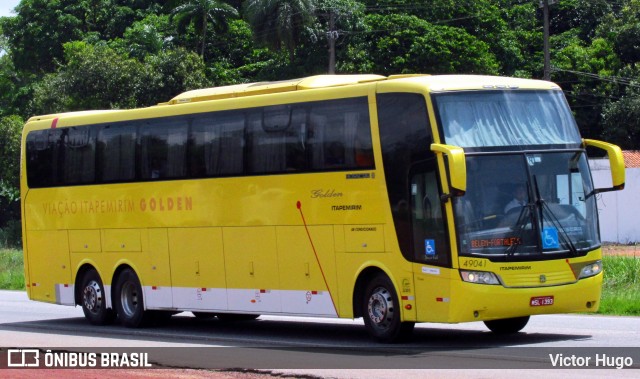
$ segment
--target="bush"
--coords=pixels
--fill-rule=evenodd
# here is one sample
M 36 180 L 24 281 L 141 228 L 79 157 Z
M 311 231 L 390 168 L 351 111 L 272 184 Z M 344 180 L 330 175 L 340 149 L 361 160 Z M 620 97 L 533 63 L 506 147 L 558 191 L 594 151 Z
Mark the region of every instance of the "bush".
M 22 247 L 21 222 L 17 220 L 11 220 L 6 223 L 5 227 L 0 229 L 0 248 L 10 248 L 21 249 Z

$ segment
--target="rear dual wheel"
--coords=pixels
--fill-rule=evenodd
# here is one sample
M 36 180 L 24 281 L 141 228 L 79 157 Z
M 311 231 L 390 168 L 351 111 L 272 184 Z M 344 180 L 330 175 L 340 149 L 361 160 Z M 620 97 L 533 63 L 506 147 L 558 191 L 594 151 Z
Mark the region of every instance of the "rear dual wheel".
M 151 322 L 154 316 L 152 312 L 145 311 L 143 293 L 142 287 L 138 278 L 134 271 L 129 268 L 125 268 L 119 275 L 115 286 L 114 295 L 114 301 L 118 316 L 122 324 L 127 327 L 134 328 L 145 326 Z
M 88 321 L 94 325 L 106 325 L 111 323 L 115 318 L 115 314 L 111 308 L 107 308 L 105 293 L 103 284 L 99 275 L 95 269 L 91 269 L 85 272 L 81 284 L 81 291 L 80 298 L 83 312 Z

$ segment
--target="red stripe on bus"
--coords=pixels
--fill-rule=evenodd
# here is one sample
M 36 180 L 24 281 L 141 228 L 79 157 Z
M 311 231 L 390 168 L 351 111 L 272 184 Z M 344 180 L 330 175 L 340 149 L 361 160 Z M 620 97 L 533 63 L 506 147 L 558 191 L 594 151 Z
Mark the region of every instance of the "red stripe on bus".
M 320 261 L 308 227 L 303 213 L 301 201 L 297 201 L 296 206 L 299 211 L 303 225 L 310 243 L 313 252 L 324 282 L 330 297 L 336 315 L 338 315 L 337 307 L 332 295 L 324 270 Z
M 52 121 L 51 125 L 51 129 L 55 129 L 57 126 L 57 124 L 59 120 L 59 118 L 54 118 Z

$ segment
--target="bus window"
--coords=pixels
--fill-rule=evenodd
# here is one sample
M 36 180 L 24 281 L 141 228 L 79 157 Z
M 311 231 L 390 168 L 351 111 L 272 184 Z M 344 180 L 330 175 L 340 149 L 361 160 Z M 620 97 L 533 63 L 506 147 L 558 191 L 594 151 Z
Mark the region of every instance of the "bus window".
M 247 132 L 249 144 L 249 167 L 250 173 L 258 174 L 286 172 L 286 131 L 283 126 L 271 129 L 264 127 L 262 112 L 253 112 L 248 117 L 248 121 Z
M 74 184 L 86 184 L 95 182 L 95 144 L 93 134 L 93 128 L 81 127 L 73 127 L 71 128 L 59 129 L 62 133 L 62 163 L 64 165 L 63 176 L 63 182 L 65 185 Z
M 136 129 L 135 125 L 128 124 L 122 125 L 108 125 L 103 127 L 99 130 L 97 140 L 98 140 L 97 147 L 98 155 L 97 159 L 98 165 L 97 169 L 102 182 L 107 182 L 130 181 L 135 179 L 135 161 Z
M 26 140 L 27 146 L 26 150 L 27 154 L 27 177 L 29 186 L 33 188 L 47 187 L 55 184 L 54 180 L 58 165 L 54 165 L 56 153 L 56 139 L 59 132 L 56 130 L 44 130 L 42 131 L 36 131 L 29 133 Z
M 316 170 L 354 169 L 370 169 L 374 167 L 371 137 L 370 123 L 366 98 L 355 98 L 313 103 L 309 117 L 312 136 L 310 142 L 312 149 L 312 168 Z
M 161 122 L 146 122 L 140 127 L 139 136 L 140 168 L 140 179 L 182 178 L 186 176 L 186 169 L 187 127 L 186 122 L 172 120 Z
M 245 138 L 244 134 L 245 124 L 245 113 L 236 111 L 216 113 L 198 116 L 193 119 L 191 125 L 191 133 L 189 138 L 190 148 L 190 176 L 195 177 L 205 177 L 235 175 L 243 174 L 244 164 L 244 154 Z

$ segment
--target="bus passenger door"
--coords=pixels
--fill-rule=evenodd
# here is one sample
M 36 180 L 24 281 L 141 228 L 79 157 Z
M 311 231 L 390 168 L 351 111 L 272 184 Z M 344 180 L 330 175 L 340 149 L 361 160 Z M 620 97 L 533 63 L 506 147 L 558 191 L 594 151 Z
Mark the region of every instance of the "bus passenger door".
M 441 201 L 441 193 L 435 160 L 431 159 L 413 166 L 410 172 L 410 180 L 412 243 L 414 267 L 414 274 L 416 286 L 416 294 L 417 316 L 419 321 L 431 321 L 442 320 L 447 317 L 448 311 L 449 287 L 449 270 L 445 268 L 451 266 L 451 256 L 446 225 L 445 208 Z

